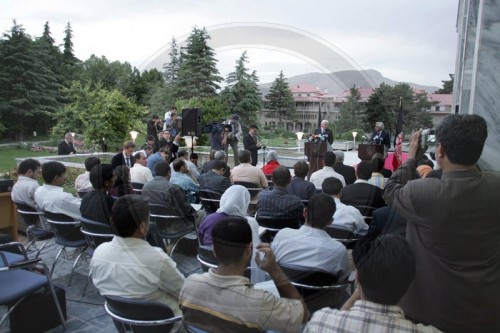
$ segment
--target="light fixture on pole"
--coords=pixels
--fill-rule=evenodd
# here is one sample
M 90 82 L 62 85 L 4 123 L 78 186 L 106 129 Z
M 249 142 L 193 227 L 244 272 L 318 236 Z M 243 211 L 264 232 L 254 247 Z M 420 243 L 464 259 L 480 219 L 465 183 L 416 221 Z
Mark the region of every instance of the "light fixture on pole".
M 356 137 L 358 133 L 354 131 L 352 132 L 353 138 L 353 150 L 355 150 L 356 144 Z
M 135 141 L 139 133 L 140 132 L 138 132 L 134 130 L 130 131 L 129 133 L 131 137 L 133 142 L 135 143 Z
M 70 133 L 73 139 L 75 138 L 75 132 L 72 132 Z
M 300 152 L 300 144 L 304 134 L 304 132 L 296 132 L 297 140 L 298 152 Z

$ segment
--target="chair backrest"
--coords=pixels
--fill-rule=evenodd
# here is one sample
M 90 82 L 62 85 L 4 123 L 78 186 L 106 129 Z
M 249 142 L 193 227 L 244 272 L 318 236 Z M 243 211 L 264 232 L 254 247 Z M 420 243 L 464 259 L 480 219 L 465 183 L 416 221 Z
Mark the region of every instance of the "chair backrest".
M 180 322 L 183 316 L 174 316 L 172 309 L 167 305 L 159 302 L 105 295 L 105 310 L 112 318 L 115 325 L 119 332 L 125 332 L 130 331 L 140 333 L 170 332 L 176 322 Z
M 95 249 L 101 244 L 105 242 L 111 241 L 114 236 L 114 233 L 110 225 L 95 221 L 87 219 L 83 217 L 80 219 L 81 225 L 81 232 L 84 234 L 88 244 L 91 248 Z
M 290 279 L 290 281 L 297 289 L 302 296 L 310 312 L 312 313 L 324 307 L 339 308 L 341 305 L 345 297 L 345 292 L 350 283 L 346 282 L 338 282 L 337 276 L 326 272 L 311 270 L 300 270 L 283 266 L 280 266 L 285 275 Z
M 285 228 L 291 228 L 296 229 L 300 228 L 300 222 L 297 218 L 293 217 L 288 217 L 284 218 L 274 217 L 261 216 L 257 214 L 256 219 L 259 225 L 268 229 L 275 230 L 279 230 Z
M 371 221 L 372 217 L 372 213 L 377 207 L 370 206 L 366 205 L 352 205 L 359 210 L 361 214 L 365 219 L 365 220 L 368 225 Z
M 41 220 L 43 213 L 38 211 L 34 208 L 33 207 L 23 203 L 15 202 L 17 209 L 17 211 L 23 220 L 26 225 L 26 226 L 30 226 L 35 225 L 39 222 L 43 223 L 43 220 Z
M 142 191 L 144 184 L 135 182 L 131 182 L 131 184 L 135 194 L 141 194 L 142 192 Z
M 56 238 L 56 243 L 63 245 L 72 247 L 74 242 L 78 241 L 85 240 L 85 236 L 80 231 L 80 222 L 73 220 L 73 218 L 63 214 L 53 213 L 46 211 L 44 213 L 46 220 L 50 225 L 53 231 Z
M 167 206 L 155 204 L 150 204 L 150 214 L 151 222 L 155 223 L 158 231 L 161 238 L 170 239 L 179 238 L 188 233 L 195 230 L 194 222 L 186 221 L 186 218 L 176 215 L 171 215 L 171 209 Z
M 234 184 L 236 185 L 240 185 L 246 187 L 250 194 L 250 197 L 253 199 L 259 194 L 262 189 L 262 187 L 258 184 L 249 182 L 239 181 L 235 181 Z
M 198 252 L 197 259 L 201 266 L 204 272 L 208 271 L 209 268 L 213 268 L 218 266 L 218 262 L 214 254 L 213 255 L 213 250 L 212 246 L 206 245 L 199 245 L 198 248 Z
M 349 249 L 353 248 L 358 239 L 354 234 L 354 232 L 344 226 L 333 223 L 329 225 L 328 225 L 325 230 L 330 236 L 330 237 L 335 239 L 345 245 Z
M 216 212 L 220 207 L 220 202 L 221 194 L 218 192 L 213 191 L 205 189 L 201 189 L 199 192 L 199 197 L 202 205 L 204 209 L 207 213 L 208 214 Z

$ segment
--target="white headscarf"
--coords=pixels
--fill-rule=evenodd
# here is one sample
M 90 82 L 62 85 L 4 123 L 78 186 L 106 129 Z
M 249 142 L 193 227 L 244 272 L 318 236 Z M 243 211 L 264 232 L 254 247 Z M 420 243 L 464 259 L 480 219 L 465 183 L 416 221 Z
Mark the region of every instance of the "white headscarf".
M 228 215 L 233 215 L 245 217 L 247 214 L 248 207 L 250 202 L 250 195 L 248 190 L 244 186 L 238 185 L 232 185 L 225 191 L 221 198 L 220 203 L 220 207 L 217 211 L 217 213 L 224 213 Z

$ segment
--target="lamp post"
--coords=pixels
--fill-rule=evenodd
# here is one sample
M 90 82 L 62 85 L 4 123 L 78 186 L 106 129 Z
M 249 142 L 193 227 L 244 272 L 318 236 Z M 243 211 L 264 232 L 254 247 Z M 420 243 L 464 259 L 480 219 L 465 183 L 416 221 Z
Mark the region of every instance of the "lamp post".
M 135 141 L 139 133 L 140 132 L 138 132 L 134 130 L 130 131 L 129 133 L 131 137 L 133 142 L 135 143 Z
M 297 137 L 298 152 L 300 152 L 300 144 L 304 134 L 304 132 L 297 132 L 295 133 Z
M 353 151 L 355 150 L 356 144 L 356 137 L 358 133 L 354 131 L 353 133 L 352 131 L 353 139 Z

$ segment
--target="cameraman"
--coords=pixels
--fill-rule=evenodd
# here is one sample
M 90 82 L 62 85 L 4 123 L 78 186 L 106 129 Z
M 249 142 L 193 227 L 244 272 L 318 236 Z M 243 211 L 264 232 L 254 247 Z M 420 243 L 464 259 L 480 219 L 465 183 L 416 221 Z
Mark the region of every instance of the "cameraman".
M 235 166 L 239 165 L 238 152 L 238 143 L 242 133 L 241 125 L 239 121 L 240 119 L 239 115 L 233 113 L 230 118 L 223 123 L 223 125 L 231 125 L 231 130 L 226 132 L 226 143 L 224 146 L 225 153 L 228 154 L 228 146 L 230 145 L 233 151 L 234 163 Z

